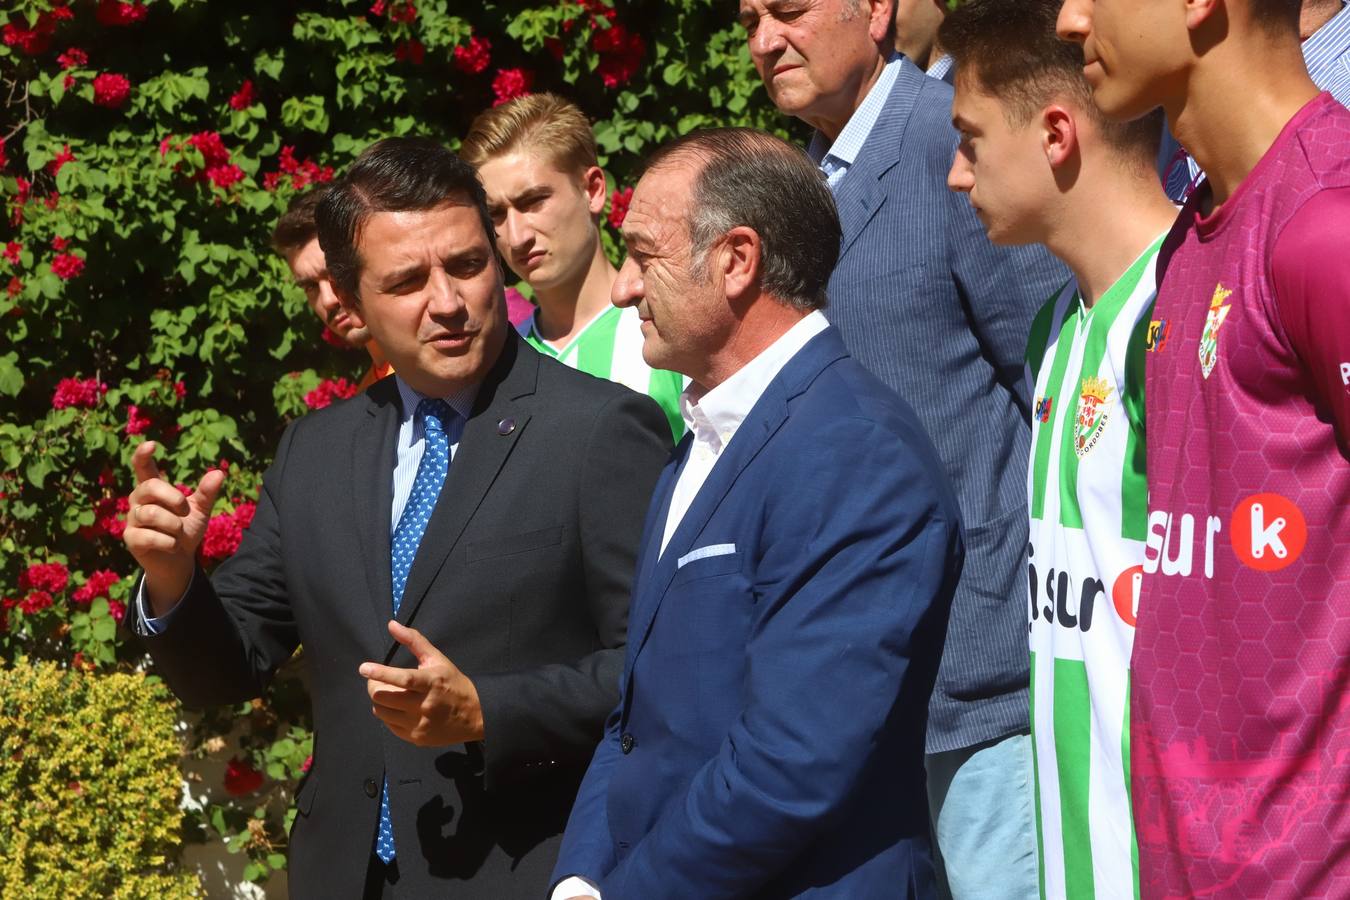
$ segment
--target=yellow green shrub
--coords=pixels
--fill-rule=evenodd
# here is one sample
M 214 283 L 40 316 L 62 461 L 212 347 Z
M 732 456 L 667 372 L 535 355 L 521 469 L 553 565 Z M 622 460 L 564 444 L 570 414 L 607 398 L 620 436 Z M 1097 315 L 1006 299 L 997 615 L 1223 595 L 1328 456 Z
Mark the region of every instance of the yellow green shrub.
M 86 673 L 19 658 L 8 668 L 0 669 L 0 900 L 99 898 L 172 900 L 202 895 L 197 879 L 176 866 L 182 834 L 180 747 L 174 733 L 176 706 L 161 684 L 142 675 Z

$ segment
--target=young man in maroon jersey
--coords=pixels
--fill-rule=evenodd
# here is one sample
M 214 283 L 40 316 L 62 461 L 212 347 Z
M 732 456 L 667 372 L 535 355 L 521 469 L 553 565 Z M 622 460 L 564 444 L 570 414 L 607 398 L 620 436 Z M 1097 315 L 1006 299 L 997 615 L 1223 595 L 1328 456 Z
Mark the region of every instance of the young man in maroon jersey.
M 1149 531 L 1133 658 L 1132 763 L 1142 897 L 1340 898 L 1350 894 L 1350 563 L 1350 157 L 1350 113 L 1310 81 L 1299 45 L 1299 0 L 1066 0 L 1058 22 L 1060 37 L 1082 43 L 1096 103 L 1110 116 L 1126 120 L 1163 105 L 1179 141 L 1207 173 L 1165 244 L 1146 383 Z

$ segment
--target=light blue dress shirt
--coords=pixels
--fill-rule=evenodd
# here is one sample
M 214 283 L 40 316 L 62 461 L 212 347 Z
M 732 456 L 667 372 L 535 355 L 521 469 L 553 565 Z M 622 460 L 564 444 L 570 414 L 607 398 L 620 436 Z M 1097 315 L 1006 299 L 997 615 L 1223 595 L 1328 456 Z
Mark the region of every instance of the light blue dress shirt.
M 827 139 L 819 130 L 814 134 L 808 147 L 808 154 L 826 176 L 831 189 L 836 190 L 863 147 L 888 99 L 902 65 L 912 65 L 901 54 L 893 53 L 888 59 L 880 75 L 832 145 L 827 143 Z

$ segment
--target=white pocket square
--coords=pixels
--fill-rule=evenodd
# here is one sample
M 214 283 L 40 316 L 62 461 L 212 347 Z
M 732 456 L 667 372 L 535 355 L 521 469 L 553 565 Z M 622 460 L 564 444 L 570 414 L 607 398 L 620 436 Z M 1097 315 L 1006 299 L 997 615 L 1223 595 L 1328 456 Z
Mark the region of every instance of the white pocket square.
M 733 543 L 725 543 L 705 546 L 691 551 L 677 560 L 677 570 L 694 561 L 706 558 L 734 554 L 737 546 Z

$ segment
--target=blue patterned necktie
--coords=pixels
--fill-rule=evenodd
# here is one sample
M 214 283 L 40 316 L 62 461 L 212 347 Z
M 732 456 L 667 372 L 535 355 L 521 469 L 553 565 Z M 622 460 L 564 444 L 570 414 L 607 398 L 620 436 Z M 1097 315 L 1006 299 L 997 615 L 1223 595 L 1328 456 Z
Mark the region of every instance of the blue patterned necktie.
M 398 614 L 412 564 L 446 478 L 450 459 L 449 440 L 445 425 L 456 413 L 442 400 L 426 399 L 419 402 L 414 418 L 422 422 L 425 442 L 422 456 L 409 497 L 401 514 L 391 542 L 392 605 L 394 617 Z M 396 857 L 386 778 L 382 791 L 380 817 L 375 853 L 387 865 Z

